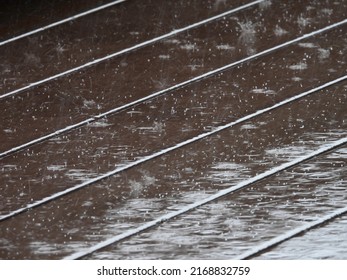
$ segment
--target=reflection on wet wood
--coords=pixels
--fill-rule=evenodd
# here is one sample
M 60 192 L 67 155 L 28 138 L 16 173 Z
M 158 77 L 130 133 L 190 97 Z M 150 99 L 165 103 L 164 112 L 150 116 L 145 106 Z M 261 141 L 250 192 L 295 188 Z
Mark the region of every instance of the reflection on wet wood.
M 0 259 L 55 259 L 78 255 L 89 259 L 234 258 L 264 242 L 346 205 L 346 145 L 340 145 L 328 152 L 300 163 L 227 195 L 186 212 L 182 210 L 223 190 L 237 185 L 322 148 L 326 145 L 345 139 L 347 114 L 346 27 L 346 1 L 308 1 L 304 3 L 289 1 L 136 1 L 125 1 L 0 46 L 2 80 L 0 102 L 1 115 L 0 128 Z M 0 27 L 0 37 L 4 41 L 34 29 L 114 1 L 86 1 L 67 10 L 68 2 L 52 1 L 51 6 L 36 0 L 37 10 L 15 0 L 4 12 L 5 23 L 13 23 L 11 28 Z M 347 248 L 316 250 L 317 233 L 324 232 L 333 240 L 337 232 L 344 232 L 345 216 L 297 239 L 292 239 L 256 258 L 314 258 L 343 258 L 347 256 Z M 98 243 L 126 232 L 139 233 L 105 248 L 98 248 Z M 136 230 L 170 212 L 180 214 L 158 226 L 152 226 L 146 231 Z M 53 7 L 57 10 L 53 18 L 49 18 L 38 11 L 52 11 Z M 94 253 L 86 255 L 83 251 L 94 246 Z

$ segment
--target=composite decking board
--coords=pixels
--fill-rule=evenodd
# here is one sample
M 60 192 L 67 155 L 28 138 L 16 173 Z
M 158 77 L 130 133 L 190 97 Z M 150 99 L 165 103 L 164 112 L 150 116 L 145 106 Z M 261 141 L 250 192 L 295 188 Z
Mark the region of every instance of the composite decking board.
M 85 249 L 98 248 L 88 259 L 198 258 L 217 259 L 235 257 L 275 237 L 346 205 L 346 145 L 313 158 L 255 183 L 252 179 L 263 174 L 346 137 L 347 100 L 346 63 L 346 1 L 294 1 L 208 0 L 198 1 L 130 0 L 123 3 L 0 46 L 0 92 L 0 216 L 46 197 L 52 199 L 26 208 L 7 219 L 0 219 L 0 259 L 52 259 L 83 255 Z M 13 22 L 9 29 L 0 27 L 0 40 L 13 36 L 109 1 L 76 1 L 67 8 L 68 1 L 53 0 L 34 11 L 32 6 L 4 20 Z M 346 258 L 346 247 L 340 246 L 335 255 L 326 243 L 319 253 L 311 247 L 320 243 L 319 234 L 329 235 L 325 240 L 341 237 L 345 226 L 343 217 L 272 249 L 258 258 L 297 258 L 306 252 L 308 257 Z M 240 190 L 187 211 L 182 210 L 225 189 L 240 185 Z M 248 7 L 197 26 L 191 25 L 248 3 L 255 3 Z M 48 137 L 12 152 L 7 150 L 63 128 L 58 137 Z M 159 226 L 141 228 L 168 213 L 182 213 Z M 101 249 L 99 245 L 122 234 L 130 238 Z M 328 26 L 329 29 L 291 43 L 293 39 Z M 277 107 L 281 101 L 306 92 L 305 96 Z M 111 171 L 112 176 L 94 181 L 86 181 Z M 273 105 L 273 109 L 260 114 L 254 113 Z M 63 189 L 70 191 L 63 196 L 53 196 Z M 52 7 L 61 8 L 48 18 Z M 235 61 L 233 66 L 210 72 Z M 92 117 L 105 112 L 108 118 Z M 80 122 L 79 129 L 66 127 Z M 25 86 L 48 77 L 37 85 Z M 41 8 L 47 12 L 36 17 Z M 241 185 L 249 179 L 253 184 Z M 227 124 L 222 130 L 213 130 Z M 41 0 L 31 0 L 39 5 Z M 188 30 L 178 30 L 186 25 Z
M 137 159 L 154 153 L 219 126 L 236 120 L 263 108 L 271 106 L 281 101 L 321 85 L 345 74 L 345 62 L 344 44 L 335 44 L 331 50 L 329 60 L 320 58 L 320 49 L 329 49 L 332 39 L 344 34 L 344 29 L 332 31 L 308 42 L 293 46 L 255 60 L 251 63 L 242 65 L 237 68 L 227 70 L 217 75 L 152 100 L 71 132 L 41 143 L 1 159 L 3 176 L 0 177 L 0 191 L 8 202 L 0 210 L 1 214 L 20 208 L 32 202 L 106 173 L 118 166 L 133 162 Z M 290 69 L 305 61 L 305 69 Z M 312 42 L 321 48 L 306 48 Z M 42 184 L 49 184 L 43 189 Z
M 208 29 L 208 25 L 197 28 L 187 34 L 181 34 L 174 38 L 182 40 L 179 46 L 170 39 L 164 41 L 129 54 L 124 58 L 115 58 L 107 62 L 99 64 L 85 70 L 40 86 L 26 92 L 5 99 L 0 101 L 0 109 L 3 113 L 1 122 L 4 128 L 0 131 L 1 147 L 2 152 L 6 150 L 75 123 L 89 118 L 89 117 L 146 96 L 154 92 L 190 79 L 208 71 L 248 56 L 245 44 L 252 44 L 253 39 L 258 52 L 297 36 L 297 33 L 303 33 L 303 28 L 300 24 L 294 25 L 284 21 L 280 15 L 277 19 L 282 25 L 291 31 L 283 36 L 274 36 L 273 22 L 267 17 L 258 28 L 257 33 L 243 34 L 239 25 L 239 21 L 231 16 L 228 20 L 235 32 L 223 30 L 227 33 L 221 37 L 215 35 L 217 31 Z M 254 7 L 250 12 L 255 13 L 247 18 L 251 22 L 257 22 L 256 18 L 261 18 Z M 304 29 L 317 29 L 325 23 L 322 18 L 315 26 L 305 27 Z M 288 13 L 288 6 L 279 4 L 283 17 Z M 221 28 L 227 21 L 219 21 L 211 24 Z M 301 14 L 296 5 L 291 12 Z M 196 50 L 189 49 L 196 42 Z M 15 125 L 11 122 L 14 118 L 18 120 Z M 235 43 L 235 51 L 224 46 L 234 47 Z M 170 59 L 165 59 L 165 55 L 170 55 Z M 223 46 L 222 50 L 218 50 L 218 46 Z M 242 12 L 239 17 L 246 16 Z
M 24 86 L 102 57 L 114 53 L 186 26 L 238 7 L 251 1 L 243 0 L 231 1 L 227 4 L 215 6 L 209 0 L 177 1 L 153 0 L 144 1 L 138 0 L 128 1 L 75 20 L 68 24 L 61 25 L 8 44 L 0 47 L 0 58 L 2 62 L 3 81 L 0 86 L 0 91 L 4 93 Z M 201 10 L 201 6 L 207 7 Z
M 343 121 L 345 115 L 346 91 L 345 82 L 313 95 L 250 121 L 226 130 L 217 134 L 134 168 L 65 197 L 22 214 L 1 223 L 3 243 L 10 243 L 12 247 L 1 247 L 0 258 L 59 258 L 101 241 L 112 235 L 118 234 L 130 228 L 135 227 L 168 211 L 172 211 L 203 198 L 210 194 L 300 156 L 340 137 L 346 129 L 346 125 Z M 218 171 L 223 170 L 223 163 L 231 177 L 218 177 Z M 22 233 L 14 235 L 13 232 Z
M 62 20 L 101 6 L 108 3 L 115 2 L 112 0 L 85 0 L 81 1 L 67 0 L 32 0 L 28 1 L 18 0 L 2 0 L 1 2 L 0 19 L 1 17 L 0 26 L 0 42 L 13 38 L 32 31 Z
M 112 108 L 108 111 L 90 117 L 81 121 L 62 128 L 34 139 L 28 142 L 26 142 L 18 146 L 13 147 L 9 150 L 0 153 L 1 158 L 27 148 L 35 144 L 48 140 L 53 137 L 56 137 L 63 134 L 106 117 L 150 100 L 174 90 L 188 85 L 214 75 L 218 74 L 223 71 L 228 69 L 250 61 L 257 58 L 271 53 L 283 48 L 305 40 L 306 39 L 314 36 L 342 26 L 347 23 L 347 19 L 340 22 L 315 31 L 292 40 L 263 51 L 230 64 L 225 65 L 220 68 L 215 69 L 193 78 L 159 91 L 122 105 L 120 107 Z M 305 61 L 289 67 L 293 70 L 301 70 L 306 67 Z M 330 50 L 320 49 L 321 54 L 318 58 L 321 60 L 330 56 Z M 336 83 L 345 79 L 344 75 L 336 80 L 326 83 L 332 85 L 330 84 Z M 6 132 L 11 132 L 11 130 L 3 130 Z M 300 43 L 306 48 L 305 43 Z M 312 47 L 312 44 L 308 43 L 309 47 Z M 329 71 L 336 71 L 333 69 L 329 69 Z
M 109 246 L 85 258 L 90 259 L 231 259 L 273 238 L 288 232 L 346 206 L 345 192 L 347 177 L 346 173 L 347 161 L 346 157 L 347 145 L 338 150 L 308 161 L 296 167 L 280 173 L 276 176 L 257 183 L 253 186 L 223 198 L 213 203 L 207 204 L 173 220 L 167 222 L 118 244 Z M 320 248 L 321 240 L 330 238 L 315 235 L 315 245 L 310 248 Z M 305 258 L 299 248 L 297 254 L 290 254 L 290 247 L 288 253 L 293 259 L 300 257 Z M 279 249 L 274 257 L 281 260 L 287 255 Z M 293 242 L 291 247 L 304 247 L 306 243 L 300 244 Z M 346 246 L 345 250 L 340 253 L 339 258 L 345 258 Z M 336 256 L 338 250 L 329 257 Z M 289 243 L 283 243 L 284 247 Z

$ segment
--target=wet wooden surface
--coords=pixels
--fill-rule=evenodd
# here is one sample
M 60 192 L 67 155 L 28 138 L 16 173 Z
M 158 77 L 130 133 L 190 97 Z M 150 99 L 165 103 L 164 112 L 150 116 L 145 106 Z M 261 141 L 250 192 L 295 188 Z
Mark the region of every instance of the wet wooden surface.
M 347 72 L 346 66 L 347 26 L 347 1 L 213 1 L 124 1 L 36 33 L 11 41 L 6 41 L 19 35 L 112 2 L 108 1 L 85 1 L 80 5 L 66 1 L 51 1 L 50 5 L 38 1 L 15 1 L 0 12 L 2 19 L 0 31 L 1 82 L 0 107 L 2 112 L 0 126 L 0 259 L 52 259 L 78 256 L 93 259 L 140 259 L 175 258 L 216 259 L 235 258 L 273 238 L 346 206 Z M 346 215 L 261 254 L 255 258 L 347 258 L 347 242 L 340 234 L 346 232 Z M 307 155 L 342 140 L 328 152 L 317 155 L 230 193 L 171 218 L 159 225 L 149 226 L 145 231 L 140 228 L 169 213 L 176 213 L 223 190 L 240 184 L 277 167 Z M 123 235 L 127 235 L 104 248 L 98 248 L 99 243 Z M 317 250 L 319 232 L 324 232 L 326 245 Z M 338 240 L 331 246 L 330 239 Z

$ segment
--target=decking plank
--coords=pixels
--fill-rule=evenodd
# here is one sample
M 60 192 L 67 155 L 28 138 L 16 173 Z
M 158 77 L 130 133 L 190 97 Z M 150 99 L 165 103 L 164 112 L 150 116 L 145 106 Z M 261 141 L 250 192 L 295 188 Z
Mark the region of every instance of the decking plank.
M 268 240 L 340 207 L 345 207 L 346 145 L 301 162 L 295 161 L 328 144 L 345 141 L 347 112 L 346 31 L 346 1 L 288 1 L 209 0 L 197 1 L 130 0 L 0 46 L 2 80 L 0 134 L 0 259 L 53 259 L 85 255 L 82 251 L 96 245 L 95 253 L 85 257 L 89 259 L 198 258 L 225 258 L 236 257 Z M 92 6 L 90 1 L 71 7 L 70 11 L 58 0 L 39 6 L 48 13 L 54 7 L 62 7 L 50 20 L 45 14 L 38 15 L 33 6 L 26 6 L 26 15 L 16 0 L 1 13 L 6 15 L 5 22 L 13 22 L 10 29 L 0 29 L 0 37 L 13 36 Z M 308 239 L 300 237 L 297 241 L 306 243 L 303 250 L 295 250 L 289 241 L 258 258 L 286 258 L 305 251 L 315 258 L 323 255 L 309 249 L 318 237 L 312 232 Z M 290 161 L 296 166 L 263 177 L 262 181 L 246 181 Z M 337 220 L 317 230 L 336 237 L 332 227 L 340 233 L 344 224 Z M 118 235 L 128 238 L 105 248 L 97 245 Z M 159 226 L 153 223 L 168 213 L 177 213 Z M 222 198 L 211 196 L 226 188 L 230 194 Z M 335 256 L 346 257 L 342 247 Z M 203 206 L 196 202 L 213 197 Z M 247 3 L 253 3 L 250 7 L 234 10 Z M 221 17 L 213 17 L 226 11 L 233 11 Z M 94 1 L 96 6 L 110 1 Z M 19 14 L 11 14 L 11 9 L 18 9 Z M 227 187 L 242 186 L 236 191 Z M 59 131 L 55 137 L 48 134 Z M 208 22 L 195 23 L 209 18 Z
M 161 157 L 152 160 L 95 184 L 91 187 L 79 191 L 2 222 L 3 237 L 6 242 L 13 245 L 12 249 L 1 249 L 1 258 L 15 258 L 18 252 L 22 258 L 60 258 L 104 240 L 109 237 L 138 226 L 165 213 L 175 210 L 206 197 L 215 192 L 249 178 L 285 162 L 298 157 L 340 137 L 346 129 L 344 121 L 346 98 L 346 87 L 343 83 L 302 100 L 287 105 L 283 108 L 250 121 L 236 126 Z M 37 251 L 32 245 L 38 240 L 52 250 Z M 227 172 L 218 176 L 223 170 L 223 165 Z M 14 235 L 13 232 L 23 233 Z

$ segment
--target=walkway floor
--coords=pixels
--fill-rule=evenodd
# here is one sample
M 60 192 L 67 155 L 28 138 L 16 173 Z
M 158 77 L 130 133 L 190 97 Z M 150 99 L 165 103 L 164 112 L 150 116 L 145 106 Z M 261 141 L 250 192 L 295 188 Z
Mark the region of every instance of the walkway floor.
M 347 0 L 326 1 L 216 0 L 167 1 L 163 0 L 30 1 L 6 0 L 6 8 L 0 11 L 0 112 L 0 259 L 227 259 L 231 258 L 288 259 L 347 259 Z

